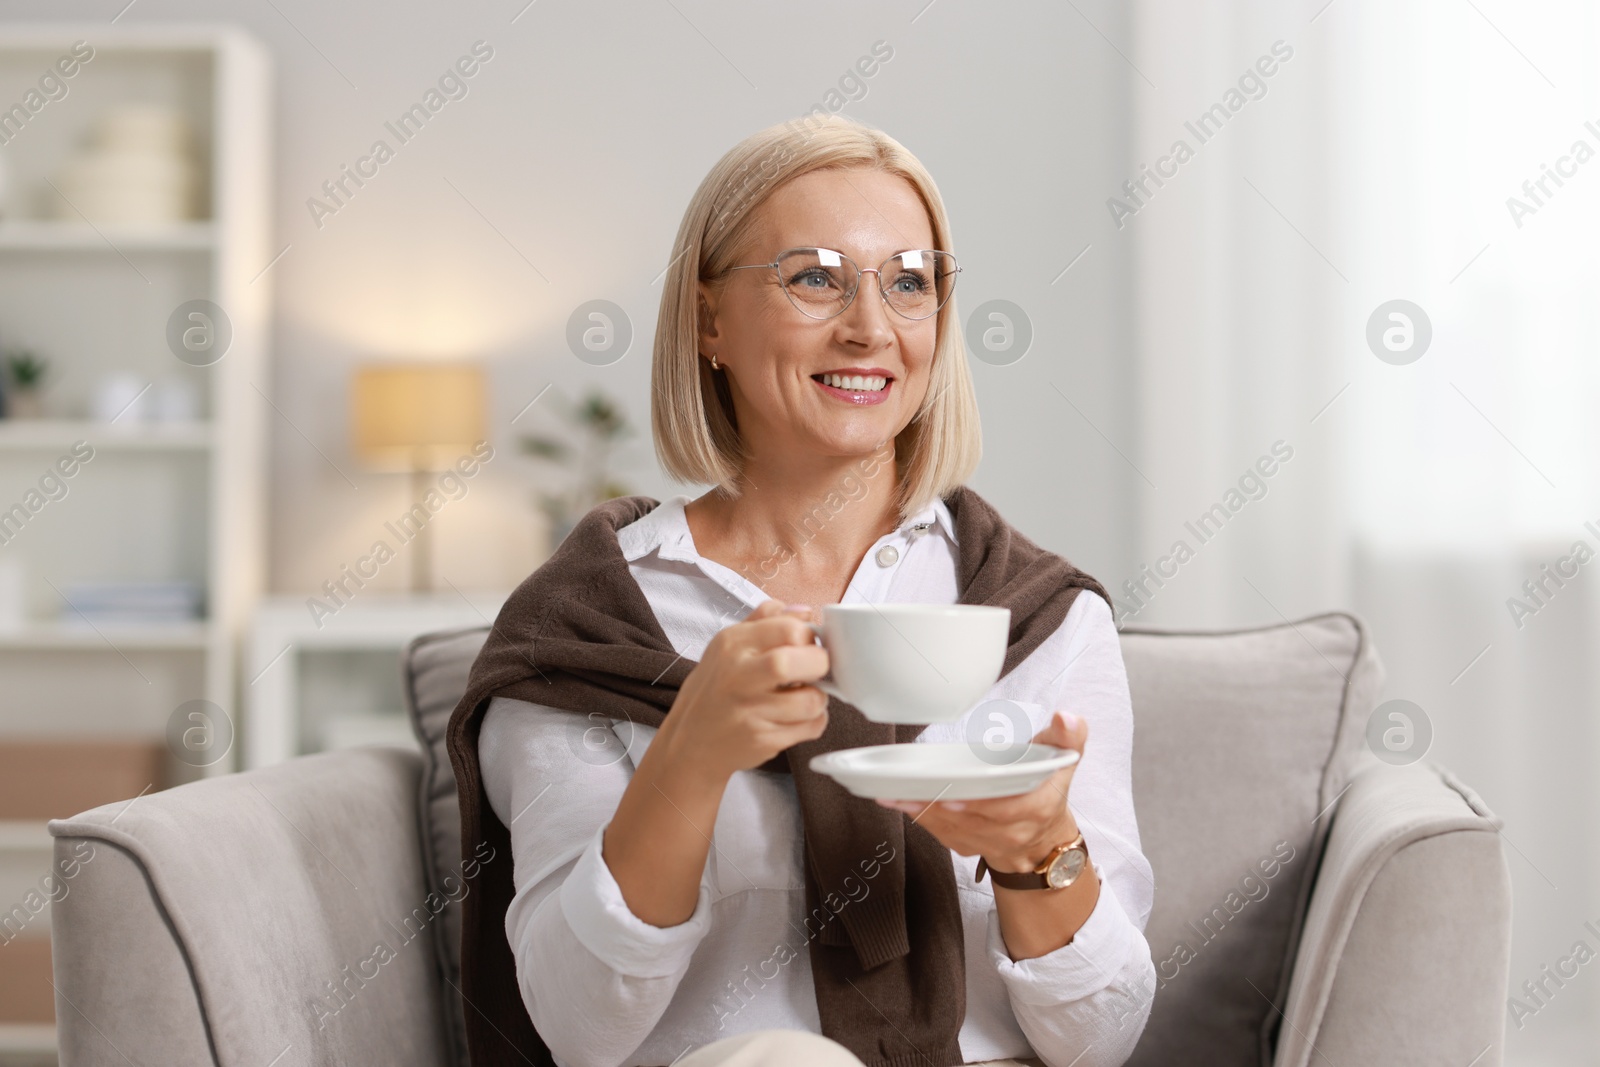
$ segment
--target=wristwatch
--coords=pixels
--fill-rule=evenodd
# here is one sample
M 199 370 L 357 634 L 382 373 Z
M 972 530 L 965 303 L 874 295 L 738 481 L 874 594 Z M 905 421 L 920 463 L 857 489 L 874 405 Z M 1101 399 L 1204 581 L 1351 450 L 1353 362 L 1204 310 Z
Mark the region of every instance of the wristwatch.
M 1088 853 L 1081 831 L 1073 840 L 1053 849 L 1033 871 L 1012 873 L 989 869 L 986 862 L 981 856 L 973 880 L 981 883 L 987 870 L 994 884 L 1012 890 L 1060 889 L 1071 885 L 1088 866 Z

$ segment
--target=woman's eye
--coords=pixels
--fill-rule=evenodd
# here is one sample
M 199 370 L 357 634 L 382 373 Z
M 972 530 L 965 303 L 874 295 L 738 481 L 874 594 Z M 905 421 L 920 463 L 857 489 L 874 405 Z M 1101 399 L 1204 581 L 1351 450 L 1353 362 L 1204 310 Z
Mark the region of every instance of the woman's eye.
M 927 287 L 926 281 L 919 276 L 911 274 L 902 274 L 894 283 L 894 288 L 907 293 L 926 291 Z
M 802 287 L 826 287 L 831 281 L 826 274 L 820 271 L 813 270 L 802 272 L 791 279 L 790 284 Z

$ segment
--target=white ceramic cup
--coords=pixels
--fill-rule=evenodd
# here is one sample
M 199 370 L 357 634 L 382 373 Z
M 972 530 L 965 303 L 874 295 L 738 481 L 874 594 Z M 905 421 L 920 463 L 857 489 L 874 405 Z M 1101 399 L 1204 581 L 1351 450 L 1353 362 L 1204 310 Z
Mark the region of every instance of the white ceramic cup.
M 811 626 L 830 656 L 830 674 L 813 684 L 859 709 L 866 718 L 875 722 L 928 724 L 954 721 L 978 703 L 998 679 L 1004 661 L 1010 625 L 1009 608 L 973 605 L 861 604 L 823 605 L 822 622 Z

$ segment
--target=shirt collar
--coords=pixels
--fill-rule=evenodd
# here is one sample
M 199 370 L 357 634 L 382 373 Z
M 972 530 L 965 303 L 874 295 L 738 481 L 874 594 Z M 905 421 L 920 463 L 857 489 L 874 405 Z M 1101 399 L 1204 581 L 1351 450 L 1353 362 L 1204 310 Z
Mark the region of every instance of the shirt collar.
M 913 523 L 929 521 L 931 512 L 932 519 L 946 535 L 953 545 L 960 545 L 956 533 L 954 519 L 943 499 L 936 497 L 919 515 L 912 520 Z
M 617 531 L 618 545 L 625 559 L 630 563 L 658 549 L 662 559 L 696 563 L 700 558 L 694 548 L 685 513 L 685 506 L 692 498 L 680 494 L 663 501 L 652 511 Z M 953 517 L 942 499 L 936 498 L 897 529 L 897 533 L 903 535 L 913 525 L 929 523 L 942 530 L 953 544 L 958 544 Z
M 692 547 L 692 541 L 686 519 L 684 508 L 691 498 L 686 495 L 678 495 L 665 500 L 645 515 L 617 531 L 618 544 L 625 559 L 630 563 L 659 548 L 662 558 L 695 562 L 698 558 Z

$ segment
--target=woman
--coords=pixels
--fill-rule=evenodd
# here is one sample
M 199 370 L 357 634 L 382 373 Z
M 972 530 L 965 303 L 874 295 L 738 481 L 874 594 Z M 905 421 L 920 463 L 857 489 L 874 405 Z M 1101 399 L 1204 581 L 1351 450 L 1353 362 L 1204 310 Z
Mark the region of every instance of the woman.
M 462 804 L 464 854 L 482 861 L 463 906 L 463 989 L 474 1063 L 753 1065 L 1122 1064 L 1148 1015 L 1155 975 L 1144 936 L 1154 883 L 1140 847 L 1130 790 L 1131 708 L 1109 601 L 1098 582 L 1022 537 L 962 483 L 979 459 L 979 421 L 951 290 L 957 276 L 944 208 L 931 176 L 901 145 L 877 131 L 835 117 L 770 128 L 740 143 L 709 173 L 686 212 L 663 295 L 653 366 L 653 426 L 659 457 L 676 479 L 716 486 L 698 499 L 621 498 L 596 507 L 503 609 L 451 723 L 450 740 Z M 1097 743 L 1081 760 L 1024 795 L 962 803 L 893 803 L 856 798 L 807 767 L 813 754 L 872 743 L 977 740 L 998 724 L 973 717 L 925 728 L 876 724 L 813 686 L 829 666 L 808 625 L 817 604 L 861 602 L 1000 603 L 1013 611 L 1004 675 L 990 693 L 1035 740 L 1084 752 L 1091 722 Z M 1058 887 L 1036 872 L 1090 858 Z

